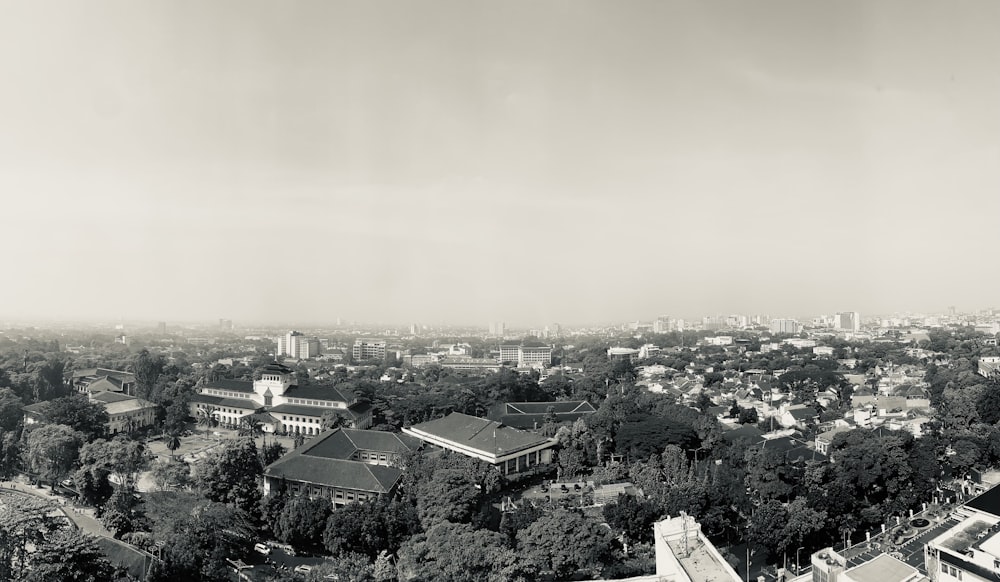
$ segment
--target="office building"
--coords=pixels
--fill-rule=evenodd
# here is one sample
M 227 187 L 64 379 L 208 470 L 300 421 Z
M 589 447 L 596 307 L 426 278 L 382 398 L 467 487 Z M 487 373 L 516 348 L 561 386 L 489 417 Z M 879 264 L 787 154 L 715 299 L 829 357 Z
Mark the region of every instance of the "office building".
M 352 356 L 355 361 L 373 360 L 377 360 L 381 361 L 385 359 L 387 345 L 385 340 L 371 339 L 356 339 L 352 349 Z
M 791 319 L 772 319 L 770 323 L 770 329 L 773 334 L 799 334 L 802 328 L 798 321 Z
M 283 355 L 295 359 L 308 359 L 316 357 L 321 354 L 321 344 L 318 338 L 305 336 L 301 333 L 296 331 L 291 331 L 283 337 L 278 339 L 277 355 Z

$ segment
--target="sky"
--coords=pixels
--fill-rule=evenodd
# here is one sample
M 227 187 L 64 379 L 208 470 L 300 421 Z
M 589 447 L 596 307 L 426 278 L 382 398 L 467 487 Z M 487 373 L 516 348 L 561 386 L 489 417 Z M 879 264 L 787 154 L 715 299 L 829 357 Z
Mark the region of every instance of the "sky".
M 1000 3 L 992 1 L 629 0 L 411 1 L 268 0 L 0 1 L 0 249 L 0 317 L 327 322 L 338 319 L 375 322 L 540 325 L 739 313 L 790 316 L 848 311 L 879 313 L 993 308 L 1000 276 L 994 260 L 1000 230 Z

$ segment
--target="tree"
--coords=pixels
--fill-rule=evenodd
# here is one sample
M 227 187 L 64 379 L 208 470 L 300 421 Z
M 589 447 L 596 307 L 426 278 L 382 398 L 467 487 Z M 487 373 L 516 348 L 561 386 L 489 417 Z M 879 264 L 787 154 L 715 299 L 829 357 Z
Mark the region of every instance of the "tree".
M 192 486 L 191 470 L 190 466 L 182 460 L 177 459 L 167 462 L 155 463 L 152 468 L 151 476 L 155 485 L 161 490 L 180 489 L 188 489 Z
M 209 429 L 217 426 L 218 422 L 216 415 L 219 410 L 215 407 L 207 404 L 206 406 L 197 410 L 198 414 L 198 426 L 205 426 L 205 435 L 207 438 Z
M 260 497 L 258 480 L 264 470 L 254 442 L 248 438 L 225 443 L 195 467 L 195 479 L 199 487 L 208 499 L 218 502 L 232 504 L 250 513 L 256 510 Z
M 38 545 L 31 557 L 31 568 L 24 579 L 27 582 L 63 582 L 68 580 L 83 582 L 104 582 L 114 579 L 115 569 L 101 550 L 92 536 L 73 530 L 63 530 Z
M 559 509 L 543 516 L 517 534 L 519 554 L 542 571 L 550 571 L 558 578 L 566 578 L 581 569 L 596 570 L 606 564 L 613 552 L 613 537 L 610 532 L 577 512 Z
M 113 534 L 115 538 L 119 539 L 126 534 L 142 530 L 146 527 L 145 520 L 145 514 L 142 507 L 142 502 L 131 489 L 123 486 L 116 486 L 111 496 L 105 504 L 100 514 L 101 521 Z
M 163 546 L 162 562 L 156 562 L 148 580 L 152 582 L 170 582 L 178 580 L 204 581 L 229 580 L 232 574 L 225 559 L 247 557 L 255 533 L 247 514 L 233 506 L 208 502 L 196 506 L 190 511 L 171 516 L 169 520 L 153 520 L 155 537 L 165 542 Z
M 287 501 L 277 519 L 277 527 L 273 531 L 279 539 L 296 547 L 319 548 L 323 546 L 323 535 L 327 520 L 333 509 L 328 498 L 314 498 L 294 496 Z
M 91 402 L 87 396 L 77 394 L 48 401 L 41 405 L 39 412 L 49 423 L 65 425 L 82 434 L 86 440 L 90 440 L 102 437 L 106 432 L 109 419 L 108 414 L 102 403 L 96 402 Z
M 623 494 L 614 502 L 606 504 L 602 509 L 602 513 L 608 524 L 616 531 L 622 532 L 628 540 L 634 543 L 652 541 L 652 525 L 661 515 L 655 504 L 646 500 L 640 500 L 636 496 Z
M 534 572 L 507 544 L 504 535 L 489 530 L 475 529 L 471 525 L 446 522 L 438 522 L 424 534 L 418 534 L 409 540 L 400 548 L 397 569 L 398 578 L 402 581 L 418 580 L 430 582 L 459 582 L 532 580 Z
M 323 412 L 321 419 L 321 430 L 330 430 L 342 427 L 348 425 L 348 420 L 344 416 L 333 410 L 328 410 Z
M 270 443 L 262 444 L 261 451 L 261 455 L 262 465 L 265 467 L 275 462 L 285 454 L 286 450 L 282 444 L 276 440 L 274 440 Z
M 380 499 L 363 503 L 354 503 L 338 509 L 331 514 L 327 520 L 323 536 L 324 547 L 333 555 L 337 556 L 357 552 L 373 558 L 383 552 L 395 553 L 405 540 L 420 530 L 420 523 L 416 510 L 412 504 L 396 500 Z
M 13 431 L 21 422 L 24 415 L 22 408 L 24 404 L 22 400 L 11 388 L 5 387 L 0 387 L 0 430 L 5 431 Z
M 99 468 L 104 470 L 112 477 L 115 482 L 129 491 L 134 493 L 139 475 L 148 465 L 150 454 L 144 442 L 130 439 L 120 434 L 111 441 L 99 439 L 84 445 L 80 451 L 79 461 L 82 469 Z
M 169 451 L 171 456 L 171 460 L 173 460 L 175 451 L 180 448 L 181 444 L 179 434 L 175 432 L 172 432 L 168 434 L 166 445 Z
M 160 394 L 156 393 L 157 382 L 164 370 L 166 361 L 162 355 L 153 356 L 147 349 L 143 348 L 133 359 L 132 364 L 136 381 L 136 395 L 140 398 L 154 402 L 160 402 Z
M 38 475 L 40 479 L 48 481 L 52 484 L 62 480 L 73 468 L 78 458 L 81 444 L 80 434 L 68 426 L 57 424 L 46 424 L 26 432 L 25 445 L 24 449 L 25 463 L 30 471 Z
M 470 521 L 480 501 L 480 494 L 473 479 L 468 473 L 455 469 L 441 469 L 434 472 L 431 479 L 420 485 L 417 506 L 421 522 L 426 528 L 437 521 L 448 521 L 456 523 L 462 523 Z

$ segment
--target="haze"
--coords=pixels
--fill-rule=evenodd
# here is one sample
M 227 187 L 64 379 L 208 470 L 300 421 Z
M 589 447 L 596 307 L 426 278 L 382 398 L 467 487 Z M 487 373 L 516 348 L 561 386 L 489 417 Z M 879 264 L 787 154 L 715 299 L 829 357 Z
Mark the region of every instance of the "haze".
M 621 1 L 141 2 L 3 2 L 0 23 L 0 238 L 4 252 L 0 316 L 329 321 L 338 318 L 372 321 L 542 324 L 737 312 L 779 315 L 853 310 L 864 312 L 990 308 L 1000 276 L 993 264 L 1000 202 L 1000 3 L 995 2 Z

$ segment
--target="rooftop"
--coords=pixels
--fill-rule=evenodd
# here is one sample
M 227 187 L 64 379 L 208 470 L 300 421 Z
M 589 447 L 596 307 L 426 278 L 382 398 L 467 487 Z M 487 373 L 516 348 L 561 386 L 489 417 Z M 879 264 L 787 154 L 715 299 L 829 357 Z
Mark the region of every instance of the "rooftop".
M 409 430 L 418 436 L 423 435 L 449 442 L 461 447 L 496 456 L 508 455 L 517 451 L 550 442 L 548 438 L 507 426 L 497 422 L 460 413 L 452 413 L 445 417 L 412 426 Z
M 911 566 L 888 554 L 882 554 L 863 564 L 847 570 L 844 574 L 856 582 L 902 582 L 920 576 L 919 571 Z
M 967 503 L 966 507 L 1000 518 L 1000 487 L 995 486 L 975 498 Z

